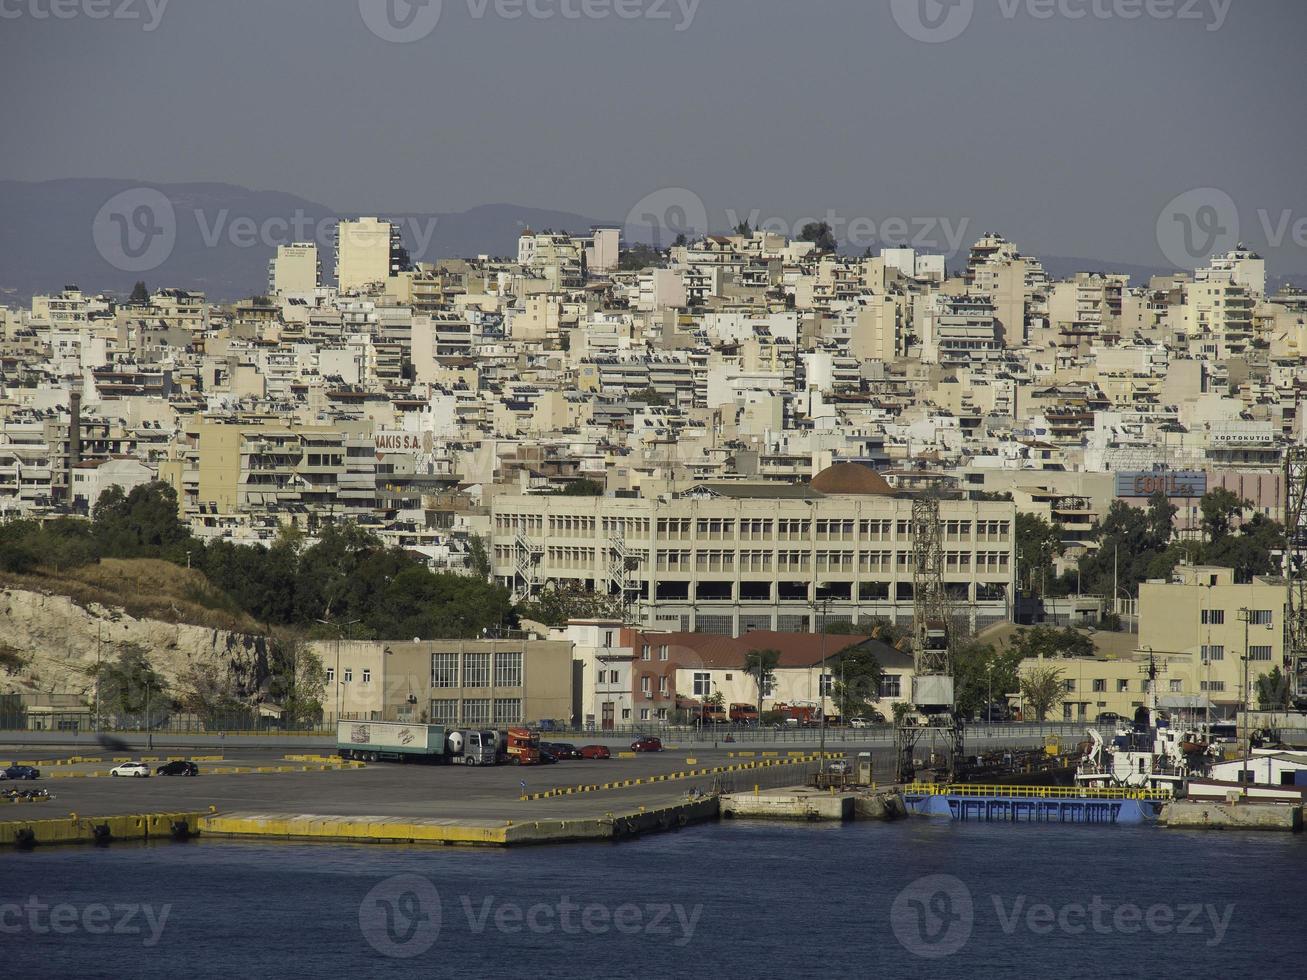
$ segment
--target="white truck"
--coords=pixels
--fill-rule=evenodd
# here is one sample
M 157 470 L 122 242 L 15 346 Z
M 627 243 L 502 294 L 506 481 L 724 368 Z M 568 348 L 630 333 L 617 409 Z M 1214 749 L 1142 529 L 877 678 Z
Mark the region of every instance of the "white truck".
M 385 761 L 437 763 L 447 762 L 447 729 L 440 725 L 370 721 L 338 721 L 337 752 L 342 758 L 376 762 Z

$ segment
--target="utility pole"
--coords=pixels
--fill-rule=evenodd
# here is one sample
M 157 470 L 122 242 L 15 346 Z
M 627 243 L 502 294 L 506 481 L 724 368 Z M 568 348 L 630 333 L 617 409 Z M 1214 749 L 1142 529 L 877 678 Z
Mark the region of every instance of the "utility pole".
M 1237 613 L 1239 621 L 1243 623 L 1244 628 L 1243 675 L 1243 717 L 1245 745 L 1245 756 L 1244 765 L 1241 775 L 1241 781 L 1246 785 L 1252 782 L 1250 770 L 1251 758 L 1251 728 L 1249 722 L 1249 706 L 1250 702 L 1248 686 L 1249 670 L 1249 628 L 1252 616 L 1250 610 L 1242 606 Z

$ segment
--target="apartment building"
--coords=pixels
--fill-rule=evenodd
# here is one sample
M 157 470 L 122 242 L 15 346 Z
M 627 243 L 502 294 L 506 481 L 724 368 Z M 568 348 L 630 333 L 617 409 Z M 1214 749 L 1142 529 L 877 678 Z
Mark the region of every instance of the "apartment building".
M 316 244 L 310 242 L 281 245 L 269 265 L 269 296 L 312 296 L 321 282 L 320 260 Z
M 810 631 L 825 623 L 880 618 L 909 623 L 913 609 L 912 496 L 894 491 L 878 474 L 861 464 L 839 463 L 823 471 L 808 484 L 706 483 L 658 496 L 571 497 L 552 494 L 498 494 L 490 500 L 493 575 L 521 598 L 556 583 L 626 596 L 636 620 L 650 628 L 737 635 L 753 630 Z M 1009 501 L 942 500 L 945 582 L 950 595 L 982 625 L 1007 617 L 1015 568 L 1014 505 Z
M 349 220 L 342 220 L 337 227 L 336 242 L 336 269 L 338 289 L 342 292 L 361 291 L 371 286 L 383 283 L 392 276 L 406 269 L 408 265 L 408 257 L 403 245 L 400 227 L 372 216 Z

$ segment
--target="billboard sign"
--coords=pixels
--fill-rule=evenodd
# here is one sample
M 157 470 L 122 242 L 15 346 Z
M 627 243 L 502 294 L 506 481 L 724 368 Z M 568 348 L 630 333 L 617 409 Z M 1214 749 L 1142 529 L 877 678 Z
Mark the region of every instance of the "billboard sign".
M 1199 471 L 1124 471 L 1115 473 L 1115 492 L 1117 497 L 1136 497 L 1147 498 L 1159 491 L 1172 498 L 1186 498 L 1201 497 L 1207 490 L 1207 473 Z

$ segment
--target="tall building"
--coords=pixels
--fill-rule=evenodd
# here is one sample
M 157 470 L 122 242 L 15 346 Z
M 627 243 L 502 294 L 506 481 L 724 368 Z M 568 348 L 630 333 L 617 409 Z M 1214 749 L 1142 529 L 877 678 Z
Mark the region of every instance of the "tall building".
M 336 248 L 336 271 L 338 288 L 342 292 L 359 291 L 380 283 L 406 269 L 409 263 L 399 227 L 388 222 L 372 217 L 340 221 L 337 229 Z
M 311 242 L 280 245 L 269 265 L 269 295 L 312 295 L 320 284 L 320 263 L 317 245 Z

